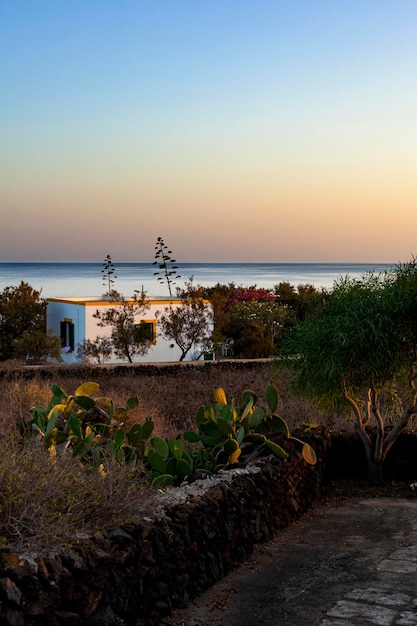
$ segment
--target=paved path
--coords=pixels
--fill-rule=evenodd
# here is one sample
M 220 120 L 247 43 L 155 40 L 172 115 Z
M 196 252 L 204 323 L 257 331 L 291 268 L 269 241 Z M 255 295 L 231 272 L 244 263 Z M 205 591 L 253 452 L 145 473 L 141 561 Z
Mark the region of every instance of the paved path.
M 177 613 L 164 623 L 179 626 L 282 626 L 345 626 L 354 625 L 399 626 L 417 626 L 417 501 L 400 498 L 352 499 L 338 506 L 319 505 L 305 517 L 277 536 L 273 542 L 259 548 L 253 558 L 191 604 L 188 609 Z

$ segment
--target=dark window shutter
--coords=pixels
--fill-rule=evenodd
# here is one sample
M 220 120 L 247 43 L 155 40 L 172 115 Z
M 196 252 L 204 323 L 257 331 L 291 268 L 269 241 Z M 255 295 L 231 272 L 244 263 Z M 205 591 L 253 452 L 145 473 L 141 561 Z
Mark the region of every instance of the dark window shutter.
M 73 322 L 68 324 L 69 328 L 69 345 L 72 351 L 73 349 L 74 351 L 74 326 Z

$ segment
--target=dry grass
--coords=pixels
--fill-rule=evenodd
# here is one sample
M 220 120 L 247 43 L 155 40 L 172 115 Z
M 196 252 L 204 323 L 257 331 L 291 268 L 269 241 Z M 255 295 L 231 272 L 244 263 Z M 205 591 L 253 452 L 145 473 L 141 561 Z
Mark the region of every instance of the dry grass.
M 286 375 L 273 373 L 267 362 L 251 367 L 199 366 L 132 369 L 126 368 L 115 372 L 106 368 L 96 367 L 86 374 L 85 370 L 57 368 L 47 375 L 39 369 L 31 378 L 28 369 L 15 372 L 10 371 L 0 379 L 0 433 L 4 436 L 0 441 L 0 541 L 16 548 L 42 551 L 72 540 L 86 531 L 96 531 L 141 517 L 149 504 L 149 487 L 141 473 L 123 470 L 110 457 L 105 464 L 104 473 L 64 457 L 52 458 L 47 450 L 36 441 L 21 442 L 17 427 L 18 421 L 30 418 L 29 409 L 36 404 L 47 404 L 51 396 L 50 387 L 52 383 L 58 384 L 68 393 L 73 393 L 78 385 L 89 380 L 99 383 L 101 394 L 110 397 L 119 405 L 124 405 L 130 396 L 139 395 L 140 406 L 130 414 L 129 421 L 142 421 L 150 415 L 156 424 L 155 433 L 173 439 L 188 429 L 195 429 L 195 417 L 198 407 L 212 402 L 215 389 L 220 386 L 224 388 L 229 398 L 234 396 L 238 403 L 245 388 L 257 392 L 261 405 L 266 385 L 272 378 L 282 394 L 280 412 L 292 427 L 303 422 L 314 422 L 332 425 L 329 416 L 317 413 L 309 403 L 285 395 Z
M 111 398 L 119 405 L 123 405 L 130 396 L 137 395 L 140 399 L 140 406 L 129 416 L 132 421 L 143 421 L 146 416 L 151 416 L 156 424 L 157 434 L 173 438 L 188 429 L 195 428 L 195 416 L 199 406 L 213 402 L 214 393 L 217 387 L 223 387 L 228 398 L 233 398 L 240 404 L 243 391 L 248 388 L 257 393 L 261 404 L 266 386 L 272 379 L 281 395 L 280 413 L 288 422 L 291 428 L 302 422 L 317 422 L 326 426 L 333 426 L 337 417 L 318 411 L 310 402 L 289 395 L 284 391 L 288 381 L 288 374 L 271 370 L 270 362 L 225 366 L 224 362 L 218 367 L 214 364 L 181 367 L 179 364 L 157 368 L 123 368 L 123 373 L 102 367 L 91 368 L 86 372 L 83 368 L 77 369 L 56 368 L 47 379 L 39 373 L 28 379 L 22 377 L 17 373 L 13 376 L 0 378 L 0 427 L 2 432 L 12 430 L 18 420 L 28 418 L 30 407 L 36 404 L 47 404 L 51 396 L 50 387 L 52 383 L 58 384 L 68 393 L 73 393 L 77 386 L 88 379 L 100 384 L 100 393 Z
M 100 469 L 89 467 L 63 456 L 53 458 L 47 449 L 33 440 L 18 444 L 5 438 L 0 441 L 0 542 L 18 550 L 46 551 L 50 552 L 57 546 L 84 538 L 88 533 L 118 525 L 140 517 L 146 509 L 149 496 L 146 483 L 138 480 L 132 473 L 122 471 L 112 458 L 107 459 Z

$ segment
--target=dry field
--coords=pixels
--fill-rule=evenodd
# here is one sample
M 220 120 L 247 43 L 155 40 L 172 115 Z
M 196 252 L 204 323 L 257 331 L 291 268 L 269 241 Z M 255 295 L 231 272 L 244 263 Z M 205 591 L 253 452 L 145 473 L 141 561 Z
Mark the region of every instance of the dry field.
M 289 396 L 285 390 L 288 380 L 288 374 L 271 369 L 271 361 L 225 361 L 188 364 L 182 363 L 162 365 L 69 367 L 4 369 L 0 371 L 0 426 L 3 432 L 13 427 L 17 420 L 29 417 L 29 408 L 35 404 L 47 404 L 51 396 L 50 387 L 52 383 L 58 384 L 68 393 L 72 393 L 81 382 L 93 381 L 99 384 L 101 394 L 111 398 L 119 405 L 124 405 L 129 396 L 138 395 L 140 400 L 139 408 L 129 416 L 135 421 L 143 421 L 146 416 L 151 416 L 156 424 L 157 434 L 168 437 L 175 437 L 184 431 L 195 427 L 195 416 L 199 406 L 213 402 L 213 395 L 216 387 L 223 387 L 228 398 L 234 398 L 239 405 L 244 390 L 250 389 L 257 393 L 261 406 L 266 386 L 272 379 L 279 391 L 281 399 L 280 413 L 288 422 L 291 427 L 304 422 L 317 422 L 330 427 L 334 426 L 334 417 L 317 412 L 310 402 Z

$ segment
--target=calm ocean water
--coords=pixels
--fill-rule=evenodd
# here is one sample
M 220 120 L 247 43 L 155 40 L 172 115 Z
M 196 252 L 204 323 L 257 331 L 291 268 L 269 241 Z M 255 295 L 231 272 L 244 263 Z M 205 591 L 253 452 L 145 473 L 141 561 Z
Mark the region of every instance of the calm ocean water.
M 278 263 L 185 263 L 180 265 L 181 279 L 177 280 L 177 286 L 183 286 L 190 276 L 194 276 L 194 282 L 208 287 L 219 283 L 270 288 L 282 281 L 286 281 L 296 286 L 300 284 L 312 284 L 317 287 L 331 288 L 336 280 L 342 276 L 358 277 L 372 271 L 378 273 L 394 266 L 390 264 Z M 0 263 L 0 291 L 9 286 L 18 286 L 22 280 L 38 290 L 42 289 L 42 298 L 55 297 L 91 296 L 103 294 L 107 289 L 103 284 L 101 271 L 103 267 L 103 263 Z M 169 295 L 166 284 L 160 283 L 154 275 L 155 267 L 150 263 L 115 263 L 116 277 L 115 288 L 125 296 L 132 295 L 134 290 L 144 289 L 148 296 Z

